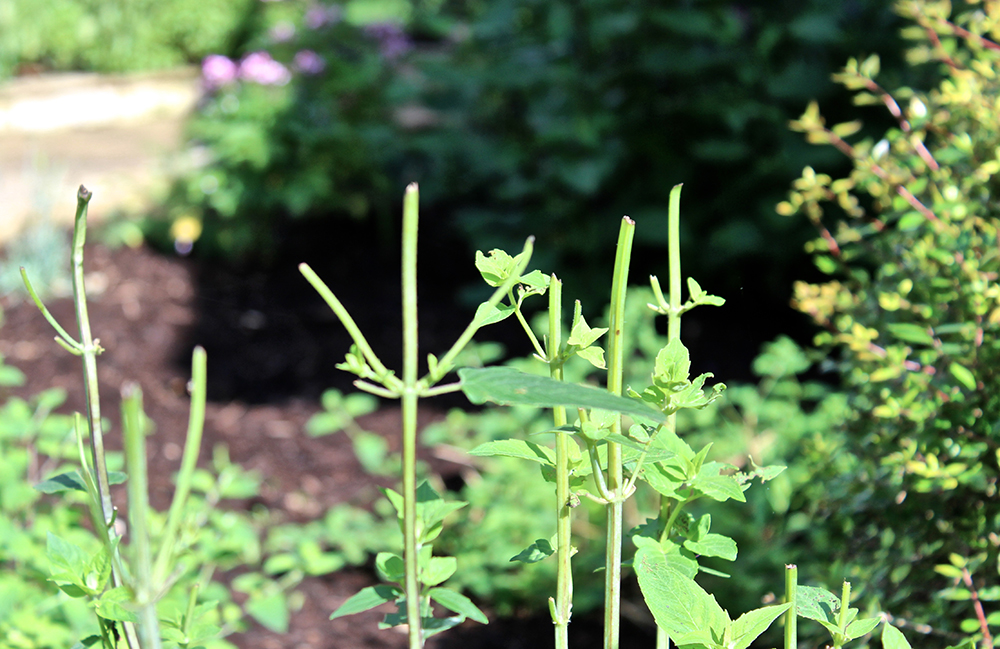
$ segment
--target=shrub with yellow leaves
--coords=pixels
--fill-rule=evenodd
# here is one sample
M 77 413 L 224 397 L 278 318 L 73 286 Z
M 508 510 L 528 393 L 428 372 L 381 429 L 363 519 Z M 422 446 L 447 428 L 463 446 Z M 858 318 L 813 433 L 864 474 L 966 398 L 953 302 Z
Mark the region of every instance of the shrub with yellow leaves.
M 822 327 L 816 344 L 832 351 L 852 398 L 853 416 L 845 435 L 845 449 L 859 460 L 829 502 L 827 529 L 844 537 L 843 560 L 887 610 L 946 634 L 971 633 L 989 639 L 989 627 L 1000 627 L 1000 612 L 986 617 L 976 591 L 1000 598 L 1000 587 L 981 590 L 996 583 L 1000 521 L 997 481 L 1000 458 L 1000 175 L 1000 1 L 971 1 L 953 9 L 948 0 L 905 0 L 897 4 L 898 12 L 914 23 L 903 34 L 915 42 L 906 57 L 911 65 L 935 65 L 941 70 L 938 86 L 927 92 L 903 87 L 891 93 L 878 84 L 879 59 L 852 60 L 833 78 L 854 93 L 857 105 L 883 105 L 898 122 L 881 140 L 857 139 L 860 121 L 827 126 L 815 102 L 790 126 L 813 143 L 836 147 L 854 162 L 847 178 L 834 179 L 807 167 L 777 211 L 784 215 L 804 214 L 819 229 L 820 237 L 808 245 L 818 268 L 832 278 L 826 284 L 797 283 L 793 304 Z

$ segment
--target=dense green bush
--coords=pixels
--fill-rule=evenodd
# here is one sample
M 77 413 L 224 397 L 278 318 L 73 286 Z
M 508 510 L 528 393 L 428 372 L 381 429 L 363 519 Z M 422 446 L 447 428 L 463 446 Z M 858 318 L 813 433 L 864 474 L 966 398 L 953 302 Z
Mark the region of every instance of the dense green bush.
M 151 0 L 4 0 L 0 6 L 0 79 L 9 76 L 19 68 L 41 65 L 44 69 L 120 72 L 166 68 L 192 63 L 213 52 L 229 52 L 259 3 L 254 0 L 173 0 L 166 2 Z
M 895 616 L 928 625 L 943 635 L 980 631 L 971 592 L 978 589 L 982 599 L 995 600 L 1000 518 L 997 492 L 1000 407 L 1000 304 L 997 195 L 1000 166 L 1000 129 L 997 122 L 1000 4 L 973 2 L 952 9 L 949 2 L 906 0 L 897 9 L 914 24 L 904 34 L 915 42 L 907 56 L 912 66 L 931 64 L 941 77 L 935 89 L 925 92 L 904 87 L 889 93 L 877 82 L 879 59 L 852 60 L 836 78 L 855 93 L 856 104 L 883 104 L 899 122 L 880 140 L 849 141 L 860 125 L 852 122 L 826 127 L 815 103 L 792 125 L 816 144 L 831 144 L 849 157 L 855 167 L 849 176 L 837 180 L 807 168 L 779 212 L 804 212 L 822 233 L 810 246 L 818 267 L 832 278 L 823 284 L 797 283 L 795 305 L 824 328 L 816 341 L 831 352 L 850 396 L 851 415 L 844 436 L 818 440 L 811 456 L 823 484 L 800 492 L 796 506 L 810 516 L 809 555 L 831 552 L 839 559 L 830 571 L 848 571 Z M 995 612 L 988 619 L 995 632 L 1000 622 Z
M 190 134 L 207 151 L 208 163 L 182 181 L 167 211 L 170 221 L 184 220 L 173 234 L 191 239 L 202 225 L 199 248 L 236 256 L 272 247 L 273 222 L 292 216 L 394 218 L 397 188 L 415 179 L 425 188 L 424 202 L 438 220 L 483 248 L 506 247 L 532 233 L 545 242 L 541 263 L 568 277 L 599 265 L 580 261 L 608 253 L 597 243 L 613 236 L 617 217 L 626 212 L 641 222 L 637 244 L 660 251 L 665 242 L 667 191 L 674 183 L 685 182 L 689 206 L 684 235 L 694 273 L 710 268 L 727 289 L 742 288 L 744 271 L 777 283 L 808 236 L 808 228 L 772 212 L 788 180 L 806 161 L 836 160 L 802 146 L 783 126 L 805 100 L 829 97 L 834 86 L 826 79 L 837 63 L 857 50 L 896 51 L 895 20 L 885 1 L 732 4 L 715 0 L 679 9 L 609 0 L 502 0 L 498 2 L 419 3 L 395 22 L 351 28 L 337 9 L 297 2 L 265 3 L 251 39 L 238 56 L 264 51 L 288 69 L 287 86 L 265 86 L 243 81 L 221 88 L 195 119 Z M 315 74 L 295 73 L 295 55 L 313 51 L 326 66 Z M 605 278 L 589 278 L 596 291 Z

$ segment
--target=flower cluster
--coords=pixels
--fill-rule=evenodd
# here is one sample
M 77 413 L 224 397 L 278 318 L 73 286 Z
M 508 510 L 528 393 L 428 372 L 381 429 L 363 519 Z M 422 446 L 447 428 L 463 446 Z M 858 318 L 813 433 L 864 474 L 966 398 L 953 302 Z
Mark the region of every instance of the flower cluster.
M 286 65 L 273 59 L 270 54 L 264 51 L 257 51 L 247 55 L 238 63 L 223 55 L 208 55 L 202 63 L 202 78 L 204 87 L 209 91 L 213 91 L 241 80 L 264 85 L 285 85 L 291 81 L 292 74 Z M 302 50 L 294 56 L 293 66 L 296 71 L 311 75 L 320 73 L 325 68 L 325 62 L 321 56 L 312 50 Z

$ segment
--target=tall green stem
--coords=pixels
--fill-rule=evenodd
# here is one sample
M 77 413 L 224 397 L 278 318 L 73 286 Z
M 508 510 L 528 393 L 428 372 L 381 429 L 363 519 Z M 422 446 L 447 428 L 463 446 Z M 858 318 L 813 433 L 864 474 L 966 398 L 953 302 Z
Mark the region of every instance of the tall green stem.
M 409 649 L 419 649 L 423 646 L 418 565 L 418 548 L 416 530 L 416 454 L 418 387 L 418 328 L 416 271 L 419 199 L 418 186 L 413 183 L 407 186 L 404 198 L 403 221 L 402 266 L 403 353 L 402 388 L 403 463 L 404 535 L 405 585 Z
M 572 610 L 573 582 L 571 560 L 571 537 L 572 509 L 570 501 L 569 474 L 569 435 L 556 433 L 556 500 L 557 522 L 557 592 L 552 610 L 555 638 L 555 649 L 568 649 L 568 628 Z M 563 379 L 563 358 L 561 352 L 562 319 L 561 312 L 561 283 L 553 273 L 549 287 L 549 323 L 547 356 L 550 366 L 550 376 L 558 381 Z M 565 426 L 568 420 L 565 407 L 557 407 L 552 410 L 554 427 Z
M 797 566 L 789 563 L 786 567 L 785 579 L 786 601 L 790 606 L 785 614 L 785 624 L 784 635 L 785 649 L 797 649 Z
M 152 554 L 147 523 L 149 516 L 148 485 L 145 433 L 143 422 L 142 393 L 137 384 L 127 384 L 122 390 L 122 421 L 123 441 L 129 478 L 127 486 L 131 545 L 134 549 L 133 558 L 133 589 L 135 601 L 138 607 L 138 632 L 142 649 L 160 649 L 161 642 L 155 596 L 155 589 L 152 579 Z
M 681 304 L 681 270 L 679 228 L 679 204 L 682 185 L 678 184 L 672 188 L 669 200 L 668 229 L 669 297 L 668 328 L 668 341 L 681 339 L 681 317 L 679 312 Z M 670 511 L 671 499 L 661 495 L 660 511 L 661 522 L 664 522 L 663 537 L 669 536 L 673 516 L 665 516 Z M 657 627 L 656 649 L 668 649 L 671 641 L 665 630 Z M 670 414 L 663 428 L 670 434 L 676 434 L 676 414 Z
M 98 344 L 92 337 L 89 319 L 84 279 L 83 263 L 87 213 L 92 193 L 81 185 L 78 191 L 78 203 L 75 219 L 72 250 L 72 259 L 74 302 L 80 336 L 79 341 L 82 349 L 84 382 L 90 440 L 94 470 L 101 507 L 108 533 L 114 535 L 112 525 L 114 514 L 114 508 L 112 503 L 106 466 L 96 363 L 96 356 L 101 350 Z
M 605 599 L 605 649 L 618 649 L 619 643 L 621 580 L 621 558 L 623 527 L 623 503 L 625 499 L 621 449 L 617 443 L 608 442 L 608 474 L 607 487 L 614 498 L 607 504 L 607 531 Z M 624 338 L 624 319 L 626 291 L 635 223 L 626 216 L 622 221 L 619 236 L 612 284 L 608 370 L 608 391 L 616 395 L 621 395 L 623 390 Z M 620 435 L 621 431 L 620 417 L 616 417 L 611 432 Z

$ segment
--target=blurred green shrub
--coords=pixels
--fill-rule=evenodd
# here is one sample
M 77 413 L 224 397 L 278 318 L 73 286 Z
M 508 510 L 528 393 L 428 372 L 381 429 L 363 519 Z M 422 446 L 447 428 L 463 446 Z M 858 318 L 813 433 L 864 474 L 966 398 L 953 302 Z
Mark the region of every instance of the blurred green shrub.
M 392 60 L 406 44 L 401 32 L 367 31 L 344 20 L 341 8 L 291 1 L 262 4 L 251 34 L 235 59 L 220 55 L 208 56 L 203 63 L 203 78 L 210 95 L 189 126 L 189 136 L 201 146 L 202 164 L 174 186 L 167 208 L 168 222 L 160 224 L 179 251 L 186 252 L 197 239 L 203 251 L 233 258 L 273 251 L 273 225 L 276 219 L 320 214 L 359 219 L 388 210 L 384 201 L 389 185 L 386 170 L 395 139 L 389 95 Z
M 192 63 L 213 52 L 229 53 L 259 3 L 253 0 L 0 0 L 0 80 L 22 68 L 37 64 L 46 69 L 121 72 L 167 68 Z
M 905 0 L 896 9 L 914 24 L 903 33 L 915 42 L 906 57 L 912 66 L 932 64 L 941 79 L 930 92 L 903 87 L 889 93 L 878 81 L 879 59 L 852 60 L 835 79 L 854 93 L 857 105 L 884 105 L 898 122 L 881 140 L 851 138 L 860 125 L 853 121 L 827 127 L 815 103 L 792 126 L 814 143 L 832 145 L 851 159 L 854 171 L 839 180 L 807 168 L 777 211 L 785 214 L 804 213 L 822 235 L 809 245 L 819 269 L 832 277 L 823 284 L 796 283 L 794 304 L 824 328 L 816 343 L 830 351 L 849 393 L 851 412 L 844 436 L 820 441 L 806 461 L 823 468 L 820 483 L 800 493 L 797 508 L 808 517 L 803 538 L 811 555 L 836 557 L 829 573 L 845 573 L 892 615 L 924 624 L 949 638 L 981 630 L 974 614 L 971 590 L 985 588 L 989 599 L 996 597 L 1000 518 L 997 481 L 1000 470 L 1000 399 L 1000 274 L 997 193 L 1000 189 L 1000 130 L 997 119 L 1000 18 L 997 2 L 971 2 L 952 8 L 948 1 Z M 991 615 L 990 628 L 1000 628 L 1000 615 Z
M 565 275 L 586 275 L 594 255 L 601 255 L 621 213 L 640 219 L 639 244 L 655 248 L 665 245 L 667 192 L 675 182 L 685 182 L 690 208 L 684 226 L 695 274 L 708 267 L 731 288 L 743 286 L 743 270 L 756 276 L 787 268 L 808 236 L 808 227 L 773 213 L 788 178 L 809 161 L 837 160 L 802 146 L 783 126 L 805 100 L 830 97 L 829 71 L 852 51 L 899 49 L 886 0 L 851 2 L 733 3 L 713 0 L 678 8 L 613 0 L 499 0 L 495 2 L 417 3 L 394 18 L 357 28 L 345 18 L 353 9 L 288 0 L 263 4 L 232 69 L 237 76 L 247 57 L 262 51 L 289 70 L 281 85 L 262 86 L 245 80 L 221 87 L 192 123 L 191 138 L 204 146 L 205 164 L 182 181 L 167 209 L 168 222 L 180 222 L 171 239 L 200 236 L 199 249 L 237 256 L 270 248 L 274 221 L 299 216 L 395 218 L 397 188 L 410 181 L 421 181 L 423 201 L 441 220 L 481 248 L 509 248 L 531 233 L 546 242 L 541 263 Z M 324 67 L 295 66 L 301 55 Z

